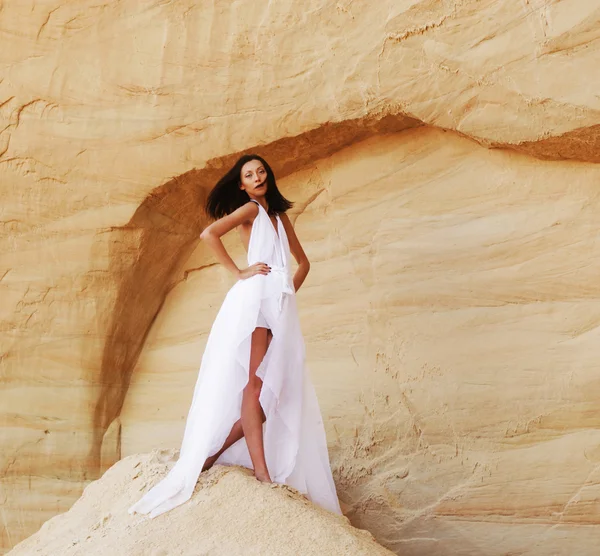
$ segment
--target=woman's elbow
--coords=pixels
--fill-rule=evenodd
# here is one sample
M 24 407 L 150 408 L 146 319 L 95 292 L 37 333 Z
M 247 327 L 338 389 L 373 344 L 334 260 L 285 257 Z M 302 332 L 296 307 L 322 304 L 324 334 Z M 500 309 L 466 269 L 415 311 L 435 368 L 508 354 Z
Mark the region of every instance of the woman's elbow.
M 205 241 L 212 235 L 211 231 L 208 226 L 201 232 L 200 237 L 201 240 Z

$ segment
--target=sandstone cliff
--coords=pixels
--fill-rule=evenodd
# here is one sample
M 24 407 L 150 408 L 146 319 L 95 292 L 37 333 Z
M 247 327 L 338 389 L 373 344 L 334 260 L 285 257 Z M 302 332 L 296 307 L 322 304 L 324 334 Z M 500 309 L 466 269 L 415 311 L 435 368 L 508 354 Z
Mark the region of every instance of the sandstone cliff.
M 594 554 L 598 539 L 599 427 L 598 337 L 600 320 L 598 239 L 600 134 L 599 13 L 593 1 L 579 0 L 357 2 L 349 0 L 202 2 L 10 1 L 0 5 L 0 194 L 0 293 L 1 297 L 0 392 L 0 541 L 6 550 L 73 504 L 86 484 L 127 454 L 178 445 L 206 335 L 230 279 L 197 241 L 205 220 L 200 207 L 209 187 L 240 152 L 259 152 L 271 162 L 285 194 L 297 203 L 292 215 L 313 268 L 299 295 L 310 366 L 326 422 L 334 474 L 351 523 L 370 530 L 388 549 L 409 554 L 570 554 Z M 227 241 L 240 262 L 243 256 L 233 234 Z

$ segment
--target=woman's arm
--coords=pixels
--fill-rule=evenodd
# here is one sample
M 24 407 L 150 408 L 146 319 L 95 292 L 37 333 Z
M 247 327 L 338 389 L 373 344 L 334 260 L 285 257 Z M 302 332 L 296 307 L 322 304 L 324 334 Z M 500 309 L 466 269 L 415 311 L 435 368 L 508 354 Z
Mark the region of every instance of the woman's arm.
M 293 278 L 294 288 L 297 292 L 304 281 L 310 269 L 310 263 L 302 247 L 289 218 L 286 213 L 281 213 L 280 217 L 288 238 L 291 252 L 298 264 L 298 267 Z
M 252 220 L 258 215 L 259 208 L 254 202 L 248 202 L 237 209 L 230 214 L 219 219 L 207 226 L 200 235 L 200 238 L 208 244 L 214 252 L 218 261 L 236 277 L 239 278 L 242 271 L 238 268 L 227 252 L 220 238 L 229 231 L 241 224 L 247 221 Z

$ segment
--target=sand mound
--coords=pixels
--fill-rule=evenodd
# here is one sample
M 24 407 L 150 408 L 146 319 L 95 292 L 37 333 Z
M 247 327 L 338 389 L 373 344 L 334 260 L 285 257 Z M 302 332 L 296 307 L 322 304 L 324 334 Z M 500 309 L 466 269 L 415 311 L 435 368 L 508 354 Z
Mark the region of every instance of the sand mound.
M 10 556 L 27 555 L 71 556 L 86 555 L 166 556 L 183 554 L 188 555 L 266 555 L 388 555 L 392 553 L 377 544 L 370 533 L 351 526 L 347 518 L 330 513 L 310 503 L 303 495 L 285 485 L 268 485 L 257 482 L 250 470 L 239 467 L 217 466 L 201 475 L 192 499 L 187 503 L 154 519 L 139 515 L 128 515 L 127 508 L 168 472 L 176 458 L 174 451 L 155 451 L 150 454 L 130 456 L 115 464 L 97 481 L 90 483 L 70 510 L 47 521 L 38 532 L 19 544 L 10 552 Z

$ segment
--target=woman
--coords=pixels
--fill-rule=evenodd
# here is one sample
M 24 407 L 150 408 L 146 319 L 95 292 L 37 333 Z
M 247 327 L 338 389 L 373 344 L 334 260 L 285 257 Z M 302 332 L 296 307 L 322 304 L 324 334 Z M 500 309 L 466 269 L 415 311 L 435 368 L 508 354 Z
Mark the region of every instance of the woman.
M 253 469 L 258 481 L 283 483 L 296 488 L 314 502 L 335 513 L 341 513 L 331 472 L 324 429 L 317 399 L 305 365 L 305 348 L 298 317 L 295 294 L 305 279 L 310 265 L 285 211 L 293 205 L 279 193 L 272 170 L 264 159 L 256 155 L 244 155 L 212 189 L 206 204 L 207 213 L 216 220 L 202 232 L 201 237 L 213 250 L 219 262 L 238 279 L 226 296 L 209 334 L 185 428 L 179 459 L 168 475 L 128 510 L 154 517 L 179 505 L 191 497 L 200 472 L 217 463 L 241 465 Z M 226 251 L 220 238 L 236 226 L 247 253 L 248 267 L 240 270 Z M 290 253 L 297 260 L 298 267 L 292 279 L 290 271 Z

